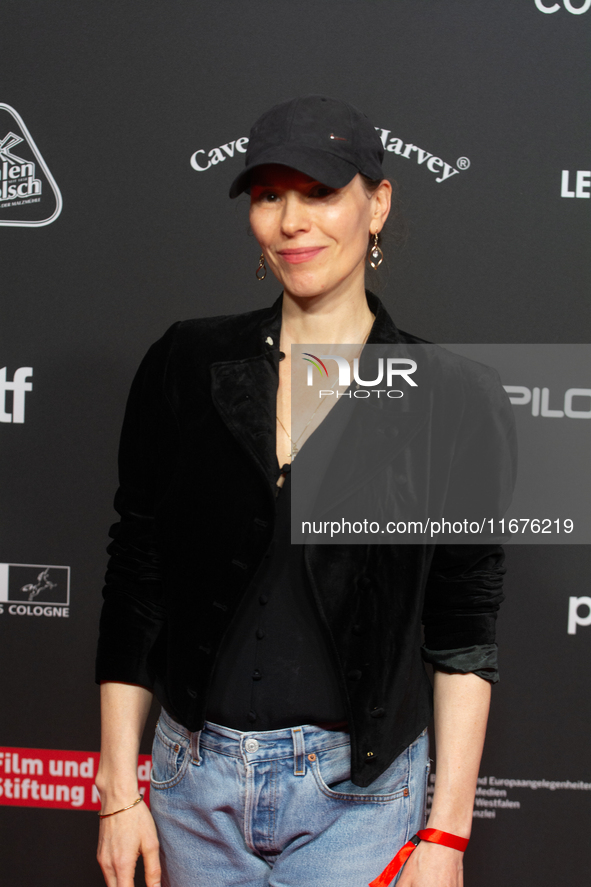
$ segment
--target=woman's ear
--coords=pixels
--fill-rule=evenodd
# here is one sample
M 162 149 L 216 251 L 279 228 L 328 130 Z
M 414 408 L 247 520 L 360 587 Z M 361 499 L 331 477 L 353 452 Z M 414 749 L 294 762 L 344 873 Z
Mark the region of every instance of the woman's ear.
M 380 225 L 377 229 L 379 233 L 385 222 L 390 212 L 392 195 L 392 186 L 388 179 L 384 179 L 372 195 L 373 207 L 373 219 Z

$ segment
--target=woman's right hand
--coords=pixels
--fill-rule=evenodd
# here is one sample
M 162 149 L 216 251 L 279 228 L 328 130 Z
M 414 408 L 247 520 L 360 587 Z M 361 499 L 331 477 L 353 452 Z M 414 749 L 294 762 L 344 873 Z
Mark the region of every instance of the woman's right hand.
M 121 811 L 115 815 L 101 819 L 97 857 L 108 887 L 134 887 L 134 874 L 138 856 L 143 855 L 146 887 L 160 887 L 161 881 L 158 838 L 154 821 L 147 805 L 143 802 L 122 811 L 138 797 L 137 766 L 140 741 L 152 699 L 152 692 L 143 686 L 118 682 L 102 682 L 101 687 L 101 756 L 95 784 L 100 793 L 102 810 L 106 813 Z
M 161 870 L 159 856 L 159 845 L 155 823 L 147 806 L 143 802 L 114 816 L 101 820 L 97 856 L 98 861 L 108 887 L 134 887 L 134 874 L 138 857 L 143 856 L 146 887 L 161 887 Z

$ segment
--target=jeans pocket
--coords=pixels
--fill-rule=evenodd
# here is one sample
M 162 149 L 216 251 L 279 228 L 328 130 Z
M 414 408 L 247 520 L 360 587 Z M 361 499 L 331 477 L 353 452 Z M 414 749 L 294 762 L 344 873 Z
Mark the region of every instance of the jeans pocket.
M 175 740 L 164 732 L 159 722 L 156 727 L 152 750 L 152 761 L 151 784 L 153 788 L 158 789 L 168 788 L 178 784 L 185 774 L 190 758 L 188 741 L 180 736 Z
M 334 749 L 326 750 L 317 754 L 312 766 L 313 773 L 320 791 L 327 797 L 348 802 L 373 803 L 386 803 L 409 797 L 408 777 L 409 773 L 407 752 L 403 753 L 388 767 L 386 771 L 367 787 L 359 787 L 350 780 L 350 750 L 347 746 Z

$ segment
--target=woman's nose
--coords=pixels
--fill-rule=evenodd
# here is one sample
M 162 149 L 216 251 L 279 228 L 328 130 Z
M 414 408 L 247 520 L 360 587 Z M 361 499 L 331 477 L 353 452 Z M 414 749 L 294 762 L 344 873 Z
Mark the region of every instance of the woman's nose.
M 285 198 L 281 222 L 282 232 L 288 236 L 292 236 L 300 231 L 305 231 L 309 229 L 310 223 L 309 209 L 299 194 L 288 193 Z

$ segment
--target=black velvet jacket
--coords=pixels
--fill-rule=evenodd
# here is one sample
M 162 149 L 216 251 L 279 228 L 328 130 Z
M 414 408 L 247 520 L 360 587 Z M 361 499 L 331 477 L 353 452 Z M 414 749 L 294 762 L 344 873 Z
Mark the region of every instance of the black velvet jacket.
M 275 448 L 276 405 L 282 296 L 269 308 L 240 315 L 213 317 L 176 323 L 148 351 L 133 382 L 124 421 L 119 455 L 120 483 L 114 504 L 122 519 L 112 527 L 96 671 L 96 679 L 136 683 L 151 688 L 171 715 L 193 732 L 203 727 L 208 687 L 220 642 L 273 536 L 274 486 L 278 471 Z M 347 709 L 352 747 L 352 782 L 367 787 L 428 724 L 432 709 L 432 692 L 421 657 L 446 671 L 475 673 L 496 681 L 495 618 L 502 598 L 503 551 L 500 545 L 342 545 L 310 544 L 305 546 L 305 562 L 326 639 L 335 661 Z M 366 294 L 375 318 L 367 344 L 421 342 L 397 329 L 377 296 Z M 489 385 L 504 391 L 483 366 Z M 503 418 L 510 427 L 509 406 Z

